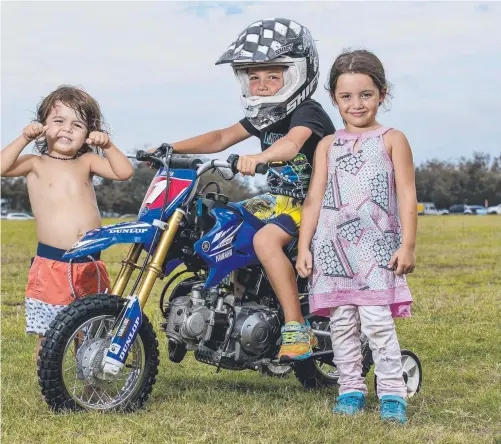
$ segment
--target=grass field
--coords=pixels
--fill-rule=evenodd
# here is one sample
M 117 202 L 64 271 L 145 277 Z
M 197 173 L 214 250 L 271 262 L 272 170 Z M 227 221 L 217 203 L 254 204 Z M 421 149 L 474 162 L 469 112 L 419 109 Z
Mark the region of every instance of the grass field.
M 63 443 L 312 443 L 501 443 L 500 334 L 501 256 L 501 217 L 491 216 L 420 217 L 417 249 L 418 263 L 415 273 L 408 279 L 415 300 L 412 319 L 396 321 L 401 345 L 416 352 L 422 361 L 424 380 L 421 394 L 409 401 L 407 426 L 383 425 L 378 419 L 377 402 L 373 394 L 372 371 L 368 378 L 370 393 L 367 413 L 354 419 L 334 417 L 330 414 L 337 389 L 306 392 L 292 375 L 282 380 L 273 379 L 250 371 L 215 373 L 215 368 L 198 363 L 190 355 L 180 364 L 171 363 L 167 358 L 165 337 L 159 328 L 158 292 L 151 297 L 146 310 L 156 329 L 160 344 L 161 362 L 157 382 L 145 409 L 133 414 L 51 413 L 41 400 L 33 355 L 34 338 L 24 333 L 24 293 L 30 257 L 35 253 L 36 239 L 33 222 L 27 221 L 2 221 L 2 267 L 1 360 L 2 442 L 6 444 Z M 103 255 L 113 276 L 118 270 L 118 262 L 127 249 L 118 245 Z

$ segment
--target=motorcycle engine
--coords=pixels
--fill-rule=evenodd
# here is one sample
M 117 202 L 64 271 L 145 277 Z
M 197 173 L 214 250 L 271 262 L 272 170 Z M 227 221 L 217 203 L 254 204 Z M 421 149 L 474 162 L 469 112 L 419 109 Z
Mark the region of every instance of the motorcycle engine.
M 240 346 L 244 353 L 251 356 L 262 354 L 268 347 L 272 341 L 276 342 L 278 336 L 280 331 L 280 325 L 277 315 L 265 307 L 257 304 L 235 307 L 236 314 L 236 320 L 233 331 L 237 339 L 235 351 L 238 359 L 239 351 Z
M 166 331 L 168 337 L 175 342 L 180 343 L 184 343 L 191 345 L 198 343 L 204 336 L 206 332 L 211 312 L 211 310 L 202 303 L 193 304 L 191 296 L 182 296 L 175 299 L 171 302 L 170 311 Z
M 196 350 L 195 357 L 207 363 L 213 364 L 222 359 L 226 361 L 230 360 L 236 363 L 250 362 L 264 353 L 271 345 L 275 344 L 280 334 L 280 322 L 276 311 L 256 303 L 251 303 L 240 305 L 234 303 L 235 299 L 232 295 L 218 298 L 217 304 L 210 304 L 211 297 L 203 298 L 203 293 L 197 290 L 192 292 L 191 296 L 182 296 L 175 299 L 171 302 L 167 325 L 165 330 L 169 340 L 179 344 L 187 344 L 188 349 Z M 219 348 L 224 345 L 223 349 Z

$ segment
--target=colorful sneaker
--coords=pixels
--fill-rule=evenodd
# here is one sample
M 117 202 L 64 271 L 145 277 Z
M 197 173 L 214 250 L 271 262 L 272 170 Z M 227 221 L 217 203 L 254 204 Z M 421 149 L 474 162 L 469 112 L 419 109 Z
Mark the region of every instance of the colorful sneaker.
M 393 395 L 384 395 L 381 397 L 380 412 L 380 418 L 385 421 L 389 421 L 398 422 L 402 424 L 405 424 L 407 420 L 406 413 L 406 409 L 407 403 L 402 397 Z
M 318 345 L 318 340 L 316 336 L 314 334 L 310 324 L 309 321 L 305 320 L 305 324 L 308 328 L 310 337 L 310 344 L 311 348 L 317 347 Z
M 278 359 L 285 357 L 292 360 L 303 360 L 309 358 L 312 354 L 311 336 L 315 336 L 311 332 L 311 328 L 309 324 L 302 324 L 295 321 L 291 321 L 281 327 L 282 339 L 282 344 L 278 355 Z
M 366 404 L 366 400 L 365 395 L 361 392 L 355 391 L 353 392 L 349 392 L 342 395 L 337 398 L 335 407 L 333 410 L 333 414 L 350 415 L 354 415 L 360 412 L 364 409 Z

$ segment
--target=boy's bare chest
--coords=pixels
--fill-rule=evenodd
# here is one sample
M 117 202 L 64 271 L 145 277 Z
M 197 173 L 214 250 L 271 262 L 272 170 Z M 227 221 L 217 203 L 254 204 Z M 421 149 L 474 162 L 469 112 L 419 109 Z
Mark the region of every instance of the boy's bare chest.
M 69 195 L 86 193 L 93 189 L 92 181 L 92 177 L 75 162 L 75 164 L 52 165 L 42 164 L 36 168 L 35 173 L 28 178 L 28 186 L 30 193 L 50 195 Z

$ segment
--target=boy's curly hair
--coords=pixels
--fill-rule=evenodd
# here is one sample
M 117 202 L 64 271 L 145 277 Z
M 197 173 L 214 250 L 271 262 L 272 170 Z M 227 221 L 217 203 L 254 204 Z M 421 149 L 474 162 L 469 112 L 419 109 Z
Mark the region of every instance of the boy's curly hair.
M 36 120 L 44 125 L 56 102 L 60 101 L 65 105 L 75 110 L 76 113 L 86 124 L 88 131 L 87 135 L 93 131 L 108 132 L 103 128 L 105 125 L 104 118 L 101 112 L 98 102 L 94 99 L 81 88 L 68 85 L 62 85 L 52 92 L 38 104 L 36 112 Z M 46 137 L 35 141 L 37 151 L 41 154 L 47 153 L 48 147 Z M 99 152 L 91 147 L 85 142 L 77 153 L 77 157 L 88 152 Z

